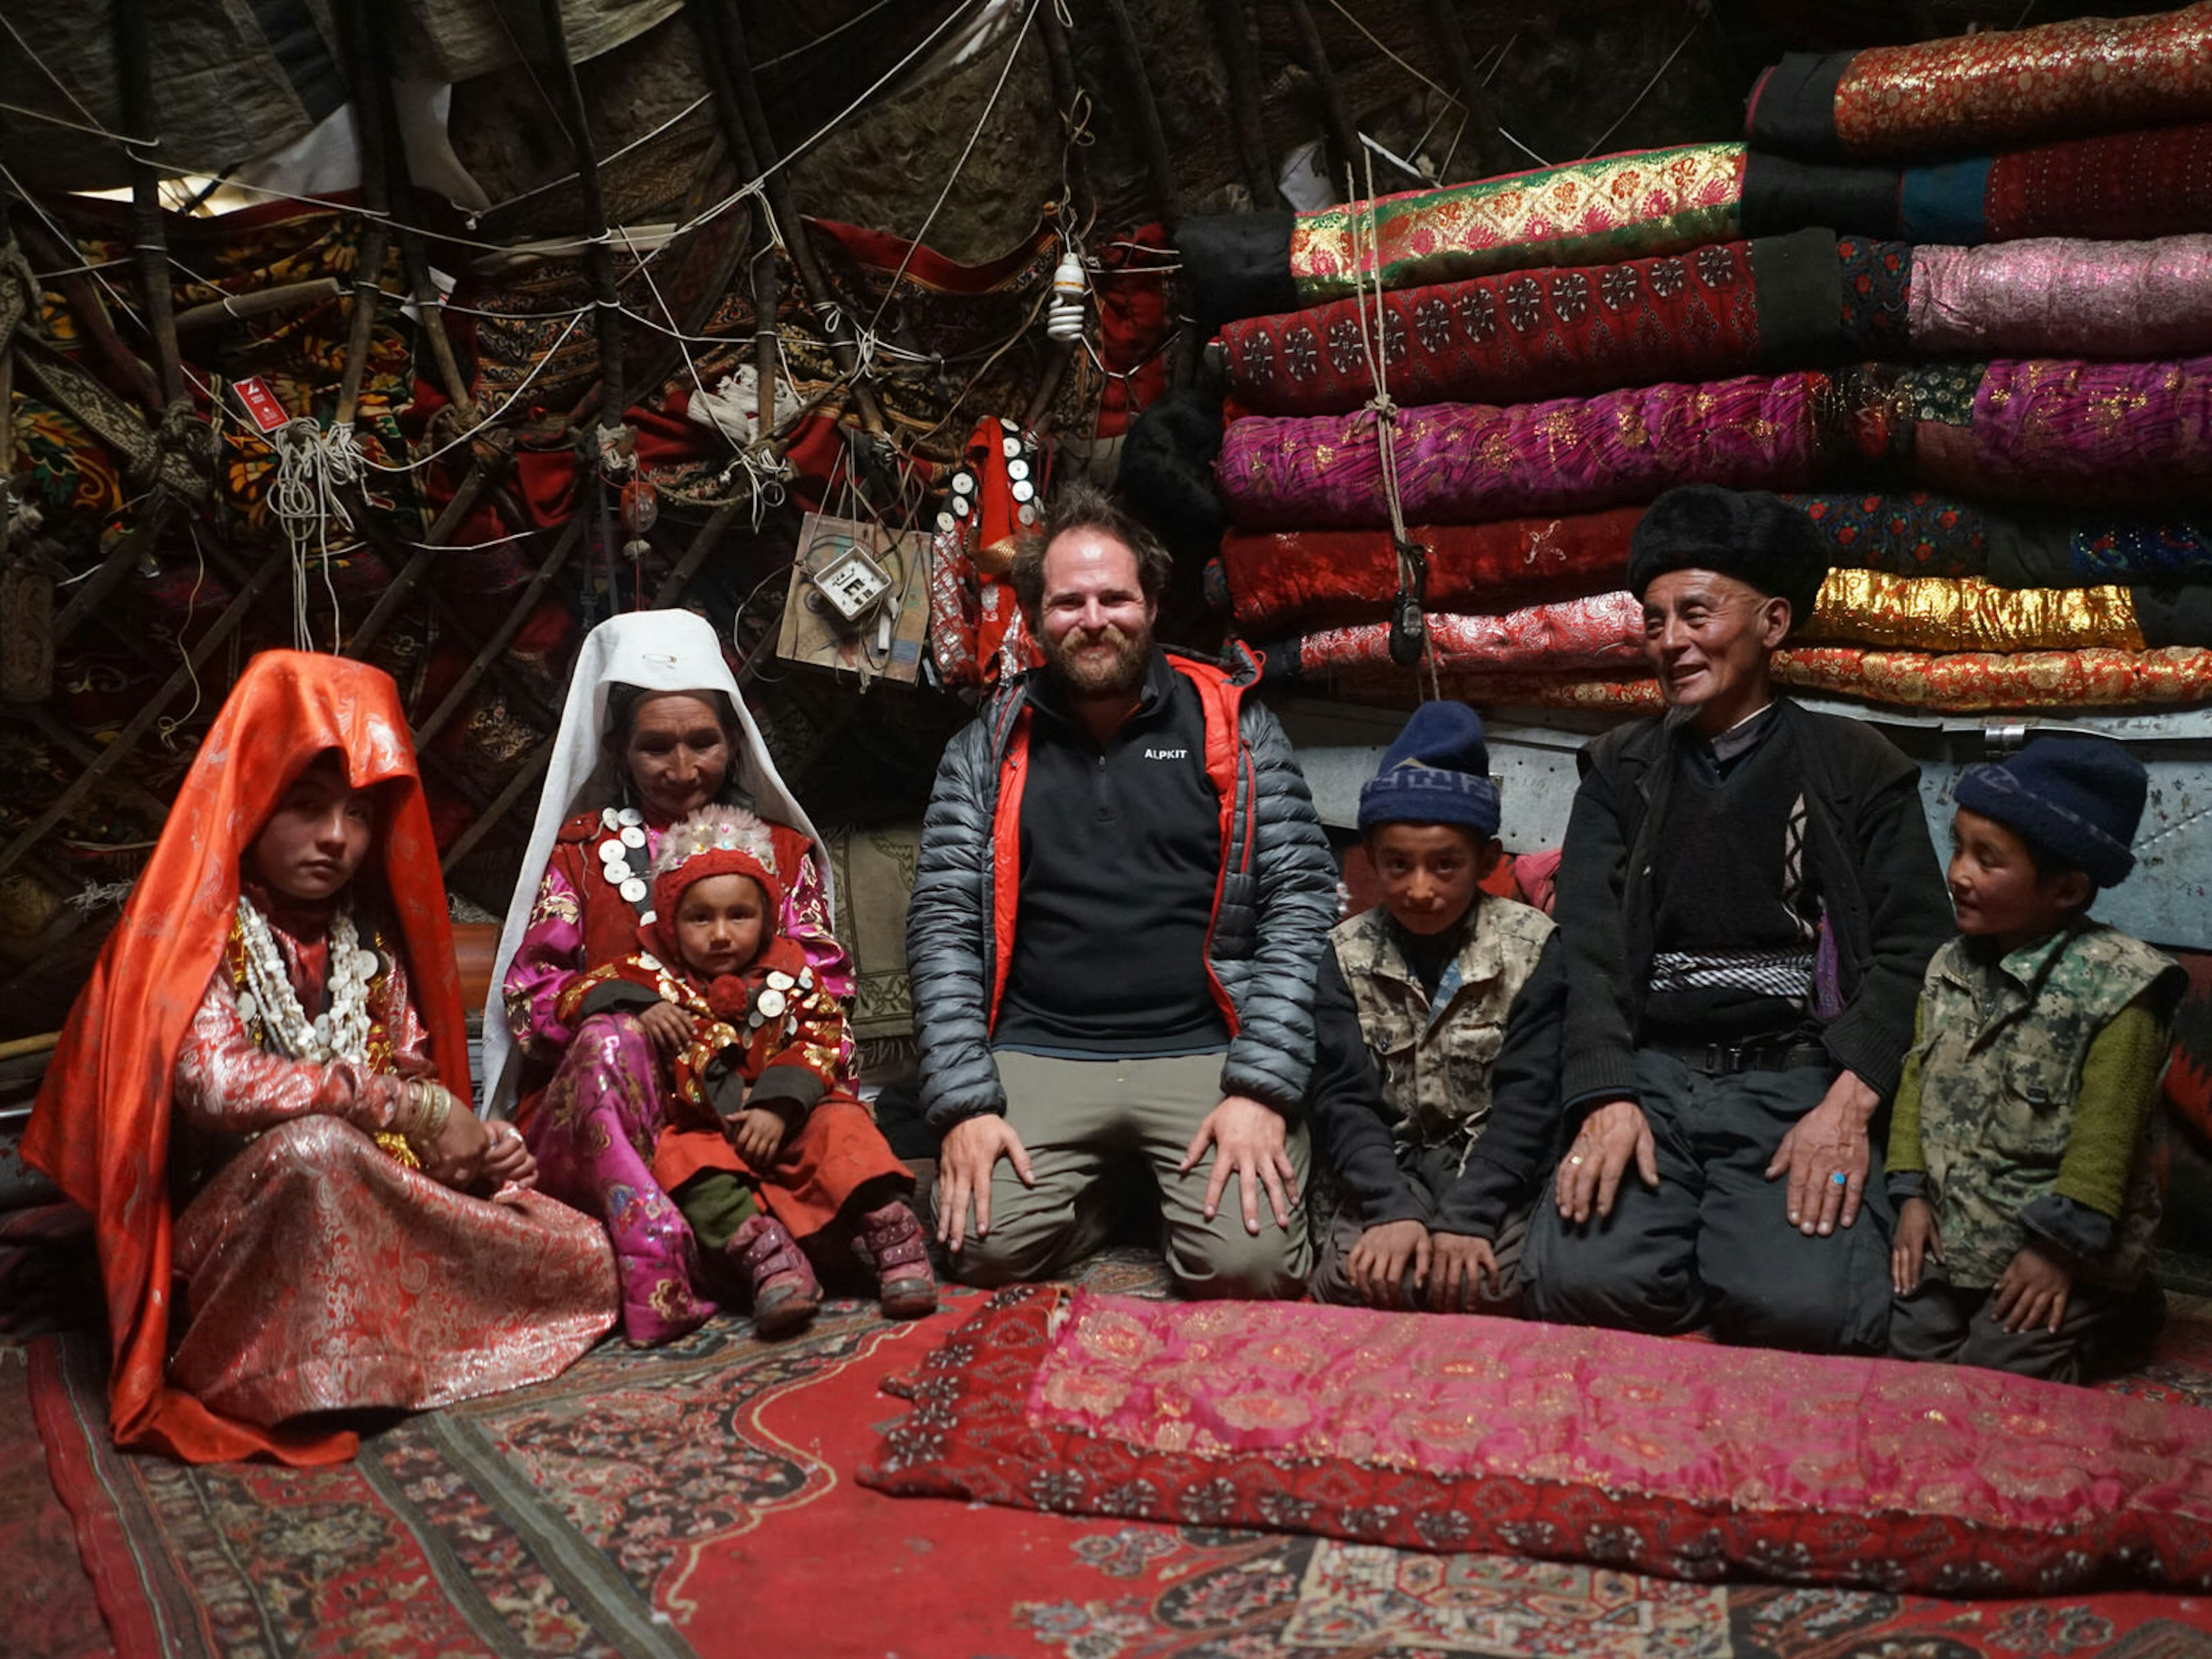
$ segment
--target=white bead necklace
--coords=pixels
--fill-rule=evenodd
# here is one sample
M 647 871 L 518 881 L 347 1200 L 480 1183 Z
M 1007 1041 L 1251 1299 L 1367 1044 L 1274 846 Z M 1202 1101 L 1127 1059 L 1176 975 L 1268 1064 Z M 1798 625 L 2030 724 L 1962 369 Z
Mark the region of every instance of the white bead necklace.
M 379 963 L 374 951 L 362 948 L 349 908 L 340 907 L 331 923 L 329 962 L 330 1010 L 310 1021 L 293 986 L 280 949 L 265 918 L 243 893 L 238 900 L 237 923 L 242 948 L 245 988 L 237 999 L 240 1017 L 251 1026 L 258 1025 L 285 1054 L 296 1060 L 323 1065 L 341 1058 L 360 1064 L 367 1063 L 369 1028 L 368 992 Z

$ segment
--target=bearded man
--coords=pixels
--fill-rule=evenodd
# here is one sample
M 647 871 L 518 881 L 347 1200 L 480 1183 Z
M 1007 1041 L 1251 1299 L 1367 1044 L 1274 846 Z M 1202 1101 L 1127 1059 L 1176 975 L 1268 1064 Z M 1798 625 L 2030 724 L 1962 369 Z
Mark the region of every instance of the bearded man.
M 1804 517 L 1774 496 L 1692 484 L 1660 496 L 1633 532 L 1627 583 L 1643 601 L 1646 651 L 1669 710 L 1608 732 L 1586 747 L 1557 878 L 1555 917 L 1566 986 L 1560 1063 L 1568 1146 L 1525 1248 L 1526 1302 L 1535 1317 L 1822 1352 L 1881 1352 L 1890 1305 L 1889 1215 L 1875 1143 L 1912 1038 L 1922 974 L 1952 921 L 1910 760 L 1867 724 L 1804 708 L 1773 690 L 1771 660 L 1794 624 L 1808 617 L 1826 568 L 1823 545 Z
M 1006 685 L 945 750 L 925 823 L 906 939 L 920 1043 L 924 1110 L 943 1137 L 937 1188 L 938 1230 L 960 1278 L 984 1286 L 1046 1276 L 1107 1241 L 1147 1172 L 1158 1192 L 1166 1260 L 1181 1288 L 1197 1296 L 1264 1297 L 1300 1295 L 1311 1258 L 1304 1206 L 1310 1139 L 1298 1114 L 1313 1055 L 1312 997 L 1317 963 L 1336 910 L 1334 865 L 1290 745 L 1271 713 L 1246 694 L 1258 671 L 1248 658 L 1236 672 L 1156 649 L 1152 629 L 1170 561 L 1152 533 L 1095 489 L 1064 489 L 1012 564 L 1012 580 L 1046 665 Z

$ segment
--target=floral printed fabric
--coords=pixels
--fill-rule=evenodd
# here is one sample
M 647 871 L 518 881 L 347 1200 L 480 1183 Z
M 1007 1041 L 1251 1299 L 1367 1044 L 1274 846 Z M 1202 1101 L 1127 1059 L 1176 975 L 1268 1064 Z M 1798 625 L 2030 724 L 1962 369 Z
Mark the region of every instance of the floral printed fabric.
M 954 1497 L 1051 1511 L 1299 1531 L 1437 1551 L 1504 1551 L 1711 1580 L 1744 1571 L 1788 1580 L 1986 1594 L 2129 1581 L 2180 1589 L 2212 1585 L 2212 1419 L 2203 1413 L 1974 1370 L 1739 1350 L 1717 1368 L 1707 1348 L 1623 1333 L 1300 1304 L 1173 1304 L 1026 1287 L 1002 1292 L 920 1367 L 907 1388 L 914 1409 L 889 1431 L 861 1483 L 895 1494 Z
M 2168 362 L 2102 364 L 2065 360 L 2002 360 L 1990 363 L 1971 383 L 1971 402 L 1960 400 L 1962 370 L 1914 369 L 1901 385 L 1918 423 L 1913 439 L 1913 473 L 1920 480 L 1977 497 L 2002 500 L 2010 495 L 2058 503 L 2134 503 L 2196 495 L 2212 471 L 2212 356 Z
M 1506 520 L 1478 526 L 1425 526 L 1410 529 L 1411 538 L 1426 550 L 1426 603 L 1437 611 L 1495 612 L 1614 590 L 1625 574 L 1631 534 L 1642 510 L 1632 507 L 1572 517 Z M 1224 536 L 1220 558 L 1239 628 L 1259 636 L 1302 624 L 1370 619 L 1383 614 L 1399 583 L 1397 550 L 1389 532 L 1310 531 Z
M 1310 305 L 1354 295 L 1356 271 L 1366 283 L 1393 289 L 1532 267 L 1594 263 L 1689 249 L 1736 235 L 1745 146 L 1720 143 L 1624 154 L 1436 190 L 1413 191 L 1300 214 L 1291 232 L 1288 262 L 1300 302 Z
M 1642 604 L 1628 592 L 1616 592 L 1492 616 L 1437 614 L 1426 617 L 1429 646 L 1440 667 L 1571 673 L 1626 670 L 1642 665 Z M 1306 635 L 1293 653 L 1267 652 L 1263 673 L 1285 669 L 1294 660 L 1302 673 L 1382 668 L 1390 665 L 1389 623 L 1363 623 Z
M 1776 679 L 1785 685 L 1894 706 L 1951 712 L 2099 706 L 2136 707 L 2198 703 L 2212 697 L 2212 650 L 2184 646 L 2135 652 L 2102 648 L 2001 653 L 1965 653 L 1942 654 L 1806 645 L 1786 648 L 1776 657 Z
M 1588 512 L 1652 498 L 1672 484 L 1698 480 L 1739 487 L 1803 488 L 1851 442 L 1835 382 L 1827 374 L 1804 372 L 1776 377 L 1748 376 L 1698 385 L 1668 384 L 1592 398 L 1513 405 L 1439 404 L 1396 412 L 1395 441 L 1403 512 L 1407 521 L 1460 522 Z M 1234 520 L 1243 530 L 1382 526 L 1389 522 L 1374 413 L 1301 417 L 1255 416 L 1231 422 L 1225 434 L 1217 471 Z
M 2212 472 L 2212 356 L 2166 362 L 2118 364 L 2036 359 L 1747 376 L 1697 385 L 1668 384 L 1593 397 L 1506 406 L 1444 404 L 1394 413 L 1400 496 L 1408 521 L 1455 522 L 1583 513 L 1649 500 L 1678 483 L 1797 490 L 1838 471 L 1880 465 L 1969 496 L 2115 504 L 2188 498 Z M 1380 527 L 1390 522 L 1375 412 L 1364 409 L 1346 416 L 1245 417 L 1229 425 L 1216 469 L 1233 519 L 1240 530 Z
M 1218 339 L 1231 393 L 1242 408 L 1257 413 L 1326 413 L 1357 410 L 1376 393 L 1370 353 L 1378 350 L 1390 396 L 1404 406 L 1450 401 L 1513 402 L 1588 393 L 1670 379 L 1703 379 L 1759 366 L 1760 302 L 1754 267 L 1760 244 L 1735 242 L 1603 266 L 1523 271 L 1391 292 L 1383 296 L 1380 341 L 1364 336 L 1360 301 L 1346 298 L 1298 312 L 1225 325 Z
M 1778 684 L 1887 706 L 1954 713 L 2081 707 L 2130 708 L 2186 705 L 2212 701 L 2212 648 L 2181 646 L 2136 650 L 2100 647 L 2002 653 L 1966 651 L 1941 653 L 1808 643 L 1786 646 L 1773 659 Z M 1574 652 L 1521 655 L 1498 629 L 1499 618 L 1430 617 L 1437 665 L 1447 689 L 1477 702 L 1652 710 L 1661 706 L 1655 682 L 1641 675 L 1589 679 L 1565 666 Z M 1395 667 L 1388 657 L 1388 623 L 1373 623 L 1311 634 L 1268 648 L 1264 656 L 1269 678 L 1332 676 L 1341 690 L 1400 693 L 1412 690 L 1425 670 Z M 1565 631 L 1534 612 L 1515 620 L 1516 641 L 1549 643 Z M 1572 614 L 1586 620 L 1604 608 L 1585 605 Z M 1476 647 L 1463 657 L 1454 647 L 1462 641 Z
M 2042 238 L 1971 248 L 1923 246 L 1911 250 L 1909 301 L 1911 344 L 1927 356 L 2018 356 L 2154 360 L 2212 348 L 2212 236 L 2199 234 L 2130 243 Z
M 2212 115 L 2212 4 L 2200 3 L 2164 15 L 2115 19 L 2088 18 L 1858 52 L 1851 56 L 1835 88 L 1832 122 L 1838 148 L 1856 155 L 1898 155 L 1983 148 L 2042 137 L 2146 127 Z
M 1790 494 L 1783 498 L 1805 514 L 1829 544 L 1831 566 L 1876 569 L 1906 576 L 1969 576 L 1986 574 L 1990 562 L 1990 525 L 1981 507 L 1960 499 L 1919 491 L 1898 493 L 1837 491 Z

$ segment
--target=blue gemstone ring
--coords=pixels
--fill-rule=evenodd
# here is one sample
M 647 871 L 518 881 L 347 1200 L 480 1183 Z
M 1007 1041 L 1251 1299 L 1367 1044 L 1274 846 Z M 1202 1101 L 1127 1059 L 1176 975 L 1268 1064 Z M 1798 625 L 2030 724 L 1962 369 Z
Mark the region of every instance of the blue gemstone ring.
M 1848 1182 L 1848 1178 L 1844 1173 L 1839 1171 L 1832 1174 L 1831 1180 L 1833 1185 L 1840 1186 L 1846 1186 Z

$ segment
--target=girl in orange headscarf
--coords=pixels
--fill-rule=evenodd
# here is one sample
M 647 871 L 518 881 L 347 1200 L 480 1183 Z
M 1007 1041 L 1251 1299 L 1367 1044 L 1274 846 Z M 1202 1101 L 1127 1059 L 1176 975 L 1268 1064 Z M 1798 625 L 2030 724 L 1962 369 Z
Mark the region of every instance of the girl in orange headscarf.
M 298 1463 L 350 1456 L 353 1436 L 283 1426 L 308 1412 L 433 1407 L 555 1376 L 611 1327 L 617 1298 L 610 1249 L 598 1224 L 530 1190 L 535 1166 L 512 1130 L 487 1127 L 470 1111 L 465 1028 L 438 861 L 396 687 L 380 670 L 340 659 L 273 651 L 250 661 L 196 757 L 150 860 L 68 1022 L 24 1140 L 25 1156 L 94 1216 L 113 1349 L 110 1413 L 117 1441 L 202 1462 L 264 1455 Z

